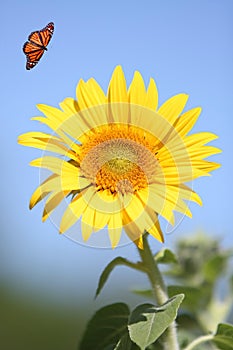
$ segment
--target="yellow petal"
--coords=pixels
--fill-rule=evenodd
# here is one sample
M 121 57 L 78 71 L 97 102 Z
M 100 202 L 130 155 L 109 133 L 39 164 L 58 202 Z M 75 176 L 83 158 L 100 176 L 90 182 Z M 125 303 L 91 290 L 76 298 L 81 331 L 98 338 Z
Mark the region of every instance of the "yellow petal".
M 123 211 L 122 214 L 123 226 L 126 233 L 131 240 L 137 244 L 140 244 L 140 238 L 143 233 L 141 229 L 136 225 L 134 221 L 131 220 L 126 211 Z
M 102 89 L 95 79 L 92 78 L 87 81 L 86 85 L 89 95 L 89 102 L 91 106 L 100 105 L 105 104 L 107 101 L 107 99 Z
M 99 212 L 101 213 L 105 213 L 106 215 L 110 215 L 121 211 L 121 204 L 120 200 L 118 196 L 113 196 L 111 192 L 107 190 L 103 191 L 98 191 L 93 194 L 91 205 Z
M 144 204 L 144 206 L 146 206 L 152 209 L 156 212 L 162 216 L 168 221 L 170 222 L 174 220 L 174 216 L 172 211 L 174 210 L 174 206 L 170 203 L 166 201 L 166 186 L 162 187 L 163 191 L 159 190 L 159 189 L 156 183 L 155 185 L 150 185 L 148 189 L 142 189 L 138 191 L 137 195 Z
M 108 119 L 108 123 L 124 123 L 124 124 L 128 122 L 128 108 L 127 104 L 128 100 L 127 91 L 127 87 L 125 78 L 124 73 L 121 66 L 117 66 L 113 73 L 109 84 L 107 97 L 108 101 L 108 113 L 107 111 Z
M 164 181 L 164 177 L 166 179 L 166 183 L 170 185 L 178 185 L 181 183 L 185 183 L 193 180 L 199 177 L 204 176 L 208 176 L 208 174 L 202 169 L 198 169 L 198 168 L 194 166 L 190 166 L 190 162 L 184 162 L 183 164 L 179 163 L 176 167 L 172 167 L 163 169 L 163 177 L 162 175 L 160 179 L 158 176 L 158 181 Z
M 191 218 L 192 216 L 192 214 L 187 205 L 179 196 L 179 192 L 175 192 L 170 189 L 172 188 L 167 186 L 166 199 L 166 201 L 168 201 L 174 206 L 174 210 L 178 211 Z
M 141 249 L 143 249 L 143 236 L 144 232 L 141 231 L 141 228 L 136 225 L 135 222 L 131 221 L 131 219 L 130 219 L 125 211 L 123 211 L 122 216 L 123 217 L 124 229 L 126 233 L 130 239 L 132 241 Z
M 97 82 L 92 78 L 93 79 L 89 79 L 86 83 L 81 79 L 78 84 L 77 86 L 76 93 L 78 104 L 81 110 L 84 109 L 99 105 L 105 104 L 107 102 L 106 97 L 103 91 Z
M 134 74 L 134 76 L 128 91 L 129 101 L 131 104 L 142 105 L 140 106 L 145 106 L 146 95 L 146 91 L 143 78 L 142 77 L 141 75 L 137 70 Z
M 199 195 L 194 191 L 187 186 L 183 184 L 179 185 L 178 189 L 176 189 L 174 190 L 179 192 L 179 197 L 186 200 L 192 201 L 200 205 L 200 206 L 202 205 L 202 201 Z
M 145 117 L 146 110 L 145 106 L 146 100 L 146 91 L 143 79 L 141 75 L 137 70 L 134 74 L 134 76 L 128 91 L 128 97 L 130 104 L 130 120 L 131 124 L 136 125 L 136 126 L 141 124 L 139 123 L 145 123 L 146 115 Z
M 158 224 L 156 224 L 158 221 L 157 215 L 154 211 L 147 207 L 144 211 L 144 213 L 135 220 L 135 223 L 139 229 L 141 233 L 147 232 L 151 232 L 151 235 L 152 233 L 157 240 L 158 238 L 160 242 L 161 241 L 163 236 L 161 232 L 157 229 L 159 228 Z
M 183 110 L 185 106 L 188 99 L 188 95 L 186 94 L 179 94 L 174 96 L 169 99 L 158 109 L 158 113 L 162 116 L 172 125 L 173 125 L 176 120 Z
M 63 144 L 61 139 L 57 137 L 47 134 L 40 132 L 29 132 L 19 136 L 18 141 L 18 143 L 27 146 L 36 148 L 41 149 L 45 151 L 57 153 L 61 155 L 68 156 L 73 159 L 75 160 L 77 157 L 74 153 Z
M 189 149 L 189 154 L 192 162 L 192 160 L 194 160 L 206 158 L 215 154 L 218 154 L 222 152 L 223 151 L 218 148 L 210 146 L 202 146 L 197 149 L 195 148 L 194 147 Z
M 81 224 L 81 231 L 83 240 L 86 241 L 88 240 L 93 232 L 93 228 L 88 224 L 86 224 L 82 219 Z
M 89 135 L 91 129 L 97 128 L 108 124 L 108 117 L 107 113 L 108 109 L 108 105 L 104 104 L 96 106 L 93 106 L 80 112 L 80 116 L 88 127 L 88 129 L 84 130 L 83 128 L 83 133 L 85 132 L 89 132 Z
M 37 108 L 49 119 L 55 121 L 59 121 L 61 123 L 65 120 L 66 116 L 60 109 L 50 106 L 43 104 L 37 104 Z
M 64 192 L 55 192 L 51 194 L 47 200 L 46 200 L 44 209 L 42 219 L 43 222 L 47 220 L 47 219 L 51 213 L 60 203 L 66 196 L 69 192 L 70 191 L 66 191 Z
M 149 83 L 146 95 L 145 101 L 144 103 L 145 107 L 149 108 L 155 111 L 157 109 L 158 103 L 158 91 L 154 80 L 151 78 Z
M 109 103 L 120 102 L 125 103 L 123 102 L 128 102 L 127 91 L 126 81 L 125 78 L 124 73 L 121 66 L 117 66 L 114 71 L 111 78 L 108 89 L 108 101 Z
M 53 174 L 44 181 L 34 192 L 31 197 L 29 207 L 31 209 L 49 193 L 53 191 L 58 191 L 60 183 L 60 180 L 58 176 L 54 174 Z
M 67 107 L 68 111 L 68 114 L 54 107 L 49 106 L 40 104 L 36 107 L 45 114 L 50 121 L 44 122 L 48 125 L 59 135 L 63 138 L 68 145 L 70 145 L 69 138 L 67 142 L 67 134 L 72 137 L 73 139 L 78 140 L 79 137 L 93 127 L 86 118 L 83 118 L 81 112 L 71 113 L 69 108 Z M 64 107 L 68 103 L 63 101 L 62 106 Z M 40 120 L 37 116 L 34 120 Z M 62 131 L 66 133 L 66 136 Z
M 91 235 L 92 234 L 95 220 L 95 210 L 92 206 L 91 208 L 91 203 L 89 203 L 82 216 L 81 228 L 83 240 L 86 241 L 88 240 Z
M 199 205 L 200 198 L 197 195 L 190 193 L 190 199 L 188 195 L 188 194 L 184 192 L 184 188 L 182 191 L 182 187 L 174 186 L 166 186 L 166 191 L 164 194 L 164 186 L 158 185 L 157 183 L 156 187 L 156 191 L 157 193 L 162 199 L 164 195 L 164 200 L 165 206 L 169 205 L 174 208 L 172 209 L 174 210 L 182 213 L 187 216 L 192 217 L 191 211 L 189 209 L 187 205 L 183 200 L 184 199 L 192 200 L 194 197 Z
M 139 235 L 141 236 L 133 242 L 138 246 L 139 249 L 144 249 L 143 244 L 143 235 Z
M 212 133 L 206 132 L 201 132 L 199 133 L 193 134 L 189 136 L 186 137 L 184 143 L 185 141 L 185 144 L 188 149 L 192 146 L 193 146 L 198 149 L 199 147 L 204 145 L 218 138 L 218 136 Z
M 57 157 L 47 156 L 43 156 L 45 157 L 37 158 L 30 162 L 31 167 L 32 166 L 45 168 L 59 175 L 63 173 L 67 173 L 68 176 L 73 177 L 71 176 L 77 177 L 79 173 L 79 168 L 78 168 L 71 163 L 63 159 Z
M 79 107 L 77 101 L 72 98 L 66 98 L 60 103 L 59 104 L 60 106 L 63 110 L 67 116 L 69 116 L 77 113 L 78 111 L 79 113 Z
M 201 112 L 201 108 L 200 107 L 196 107 L 186 112 L 180 116 L 181 117 L 177 119 L 177 123 L 175 125 L 176 130 L 180 133 L 181 136 L 184 136 L 192 129 L 196 122 Z
M 100 126 L 107 123 L 107 109 L 106 105 L 107 100 L 104 93 L 100 87 L 94 79 L 91 79 L 86 83 L 81 79 L 77 87 L 77 93 L 78 103 L 80 107 L 81 111 L 80 116 L 89 128 L 90 129 Z
M 194 166 L 196 171 L 196 169 L 203 171 L 204 173 L 206 172 L 210 172 L 217 169 L 221 166 L 219 163 L 202 160 L 198 160 L 196 161 L 192 161 L 193 168 Z
M 120 240 L 121 236 L 122 228 L 122 222 L 121 213 L 115 213 L 117 214 L 112 214 L 108 223 L 108 230 L 109 236 L 111 243 L 112 248 L 115 248 L 118 244 Z
M 76 144 L 72 139 L 67 136 L 68 135 L 70 130 L 72 131 L 73 129 L 69 129 L 73 127 L 73 125 L 68 125 L 68 127 L 67 129 L 63 131 L 61 128 L 62 125 L 63 129 L 65 127 L 64 122 L 65 124 L 65 121 L 61 122 L 57 119 L 51 120 L 47 118 L 41 117 L 33 117 L 32 120 L 35 120 L 41 122 L 41 123 L 46 125 L 52 129 L 56 134 L 60 136 L 60 137 L 66 144 L 70 146 L 70 148 L 77 152 L 78 154 L 78 149 L 79 145 Z M 79 131 L 80 136 L 82 133 L 78 125 L 78 123 L 75 124 L 76 128 L 75 129 L 76 131 L 75 136 L 77 133 L 77 128 Z M 72 124 L 72 118 L 70 118 L 71 120 L 70 124 Z M 64 132 L 64 131 L 67 133 L 66 135 Z
M 164 243 L 164 237 L 158 221 L 148 230 L 148 233 L 160 242 Z
M 75 223 L 85 211 L 88 205 L 88 204 L 84 198 L 82 193 L 79 193 L 68 206 L 63 215 L 60 225 L 60 233 L 63 233 L 69 229 L 69 228 L 75 224 Z
M 26 141 L 29 139 L 36 139 L 41 140 L 45 142 L 50 140 L 56 142 L 56 141 L 62 143 L 62 140 L 60 138 L 53 135 L 42 132 L 26 132 L 28 133 L 21 134 L 19 137 L 19 142 L 22 141 L 23 143 L 24 139 Z
M 97 231 L 105 227 L 107 224 L 109 220 L 110 216 L 110 214 L 99 212 L 101 211 L 96 211 L 95 216 L 94 226 L 93 226 L 95 231 Z
M 124 210 L 127 214 L 129 218 L 133 221 L 138 220 L 136 219 L 142 215 L 143 215 L 145 208 L 142 202 L 135 196 L 130 194 L 126 194 L 123 199 L 124 209 Z
M 33 160 L 30 164 L 33 166 L 42 167 L 48 169 L 58 175 L 59 175 L 59 181 L 56 182 L 57 186 L 56 190 L 63 191 L 81 190 L 89 186 L 90 186 L 90 181 L 84 177 L 80 176 L 80 172 L 79 168 L 71 163 L 59 158 L 47 156 Z
M 151 235 L 156 239 L 161 242 L 164 242 L 164 239 L 162 231 L 160 225 L 157 215 L 152 209 L 148 208 L 147 207 L 147 212 L 151 219 L 153 223 L 147 230 L 147 232 Z

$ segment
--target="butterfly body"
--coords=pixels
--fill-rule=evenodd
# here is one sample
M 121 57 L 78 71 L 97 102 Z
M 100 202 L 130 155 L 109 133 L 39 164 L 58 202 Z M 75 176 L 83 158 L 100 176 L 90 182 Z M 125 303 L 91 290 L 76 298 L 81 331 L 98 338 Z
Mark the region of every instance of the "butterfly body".
M 30 34 L 28 38 L 28 41 L 24 44 L 23 48 L 23 52 L 25 53 L 27 61 L 26 64 L 26 69 L 29 70 L 33 68 L 39 61 L 43 55 L 45 50 L 46 52 L 47 50 L 47 46 L 51 39 L 54 31 L 54 23 L 50 22 L 46 27 L 39 31 L 35 31 Z

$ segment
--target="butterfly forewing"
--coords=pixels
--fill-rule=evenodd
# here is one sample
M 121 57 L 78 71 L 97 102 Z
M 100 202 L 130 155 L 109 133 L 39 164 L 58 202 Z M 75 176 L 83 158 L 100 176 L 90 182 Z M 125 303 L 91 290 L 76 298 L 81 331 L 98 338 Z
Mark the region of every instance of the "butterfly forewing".
M 28 41 L 24 44 L 23 49 L 23 51 L 26 55 L 27 61 L 26 65 L 26 69 L 28 70 L 32 68 L 38 63 L 44 52 L 44 51 L 48 49 L 46 48 L 53 34 L 54 29 L 54 25 L 51 21 L 46 27 L 39 31 L 35 31 L 30 34 L 28 38 Z
M 34 31 L 36 32 L 32 32 L 30 35 L 29 34 L 28 41 L 34 44 L 35 46 L 35 44 L 39 46 L 37 47 L 44 47 L 43 43 L 41 39 L 40 32 L 38 31 Z
M 47 46 L 49 42 L 52 37 L 54 29 L 54 26 L 52 22 L 50 23 L 42 30 L 40 32 L 41 39 L 44 47 L 46 47 Z

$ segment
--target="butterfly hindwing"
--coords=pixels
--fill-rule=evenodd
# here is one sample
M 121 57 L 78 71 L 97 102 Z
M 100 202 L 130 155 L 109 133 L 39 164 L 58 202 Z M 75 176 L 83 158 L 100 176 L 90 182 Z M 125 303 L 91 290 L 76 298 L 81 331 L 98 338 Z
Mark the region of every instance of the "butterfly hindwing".
M 26 42 L 23 47 L 23 51 L 26 55 L 34 52 L 42 51 L 40 47 L 30 42 Z
M 42 56 L 43 56 L 44 50 L 38 49 L 36 50 L 31 51 L 27 54 L 27 58 L 26 69 L 28 70 L 34 67 L 39 61 Z
M 27 59 L 26 68 L 28 70 L 32 69 L 39 61 L 43 55 L 44 51 L 47 50 L 47 46 L 53 34 L 54 29 L 54 25 L 51 21 L 46 27 L 39 31 L 35 31 L 30 34 L 28 38 L 28 41 L 24 44 L 23 48 L 23 52 L 25 53 Z

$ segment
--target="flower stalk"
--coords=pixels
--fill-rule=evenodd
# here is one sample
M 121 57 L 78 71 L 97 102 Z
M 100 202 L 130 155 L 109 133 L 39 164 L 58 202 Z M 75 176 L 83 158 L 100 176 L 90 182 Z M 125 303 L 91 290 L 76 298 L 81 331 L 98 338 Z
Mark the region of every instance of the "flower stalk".
M 143 245 L 144 249 L 138 248 L 139 253 L 143 264 L 146 269 L 145 272 L 146 272 L 152 287 L 152 289 L 156 302 L 159 306 L 163 304 L 169 299 L 168 296 L 167 289 L 162 276 L 153 255 L 149 245 L 147 239 L 148 234 L 146 233 L 143 237 Z M 164 350 L 179 350 L 179 346 L 177 338 L 176 325 L 174 321 L 167 329 L 163 335 L 164 345 Z
M 205 335 L 200 337 L 196 339 L 187 346 L 184 350 L 192 350 L 199 345 L 205 342 L 208 342 L 212 340 L 213 339 L 213 335 L 211 334 L 207 335 Z

